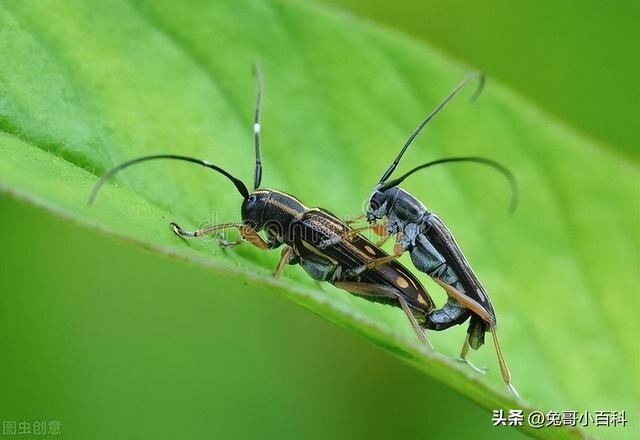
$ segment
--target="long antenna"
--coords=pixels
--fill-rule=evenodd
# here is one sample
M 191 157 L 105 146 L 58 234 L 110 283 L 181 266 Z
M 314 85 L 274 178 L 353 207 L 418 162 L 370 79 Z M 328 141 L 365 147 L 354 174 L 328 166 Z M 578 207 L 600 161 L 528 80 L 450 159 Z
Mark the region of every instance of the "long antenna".
M 262 175 L 262 168 L 260 150 L 260 131 L 261 127 L 260 122 L 261 102 L 262 98 L 263 83 L 262 72 L 259 64 L 254 64 L 254 73 L 256 78 L 257 88 L 256 104 L 255 108 L 253 130 L 254 134 L 255 152 L 254 190 L 260 186 Z
M 442 164 L 460 162 L 471 162 L 483 164 L 489 166 L 498 171 L 508 180 L 511 188 L 511 200 L 508 212 L 513 213 L 517 207 L 519 196 L 519 190 L 517 182 L 513 173 L 505 166 L 493 160 L 487 158 L 470 156 L 471 157 L 455 157 L 438 159 L 418 166 L 398 178 L 383 184 L 379 189 L 380 192 L 398 185 L 408 177 L 418 171 L 427 168 L 437 165 Z
M 429 122 L 457 93 L 469 83 L 475 79 L 478 79 L 478 85 L 470 100 L 473 101 L 479 96 L 483 89 L 485 81 L 484 75 L 480 72 L 472 72 L 452 90 L 449 94 L 413 131 L 406 141 L 397 157 L 387 169 L 384 173 L 378 184 L 383 184 L 391 176 L 408 147 L 421 131 Z
M 95 184 L 88 200 L 88 206 L 92 205 L 101 187 L 114 175 L 118 172 L 135 164 L 150 160 L 161 159 L 174 159 L 198 164 L 210 169 L 212 169 L 220 173 L 232 181 L 237 189 L 246 201 L 249 196 L 249 192 L 244 183 L 240 180 L 236 178 L 223 169 L 213 164 L 206 161 L 186 156 L 166 154 L 160 154 L 158 155 L 154 155 L 139 157 L 125 162 L 107 171 Z

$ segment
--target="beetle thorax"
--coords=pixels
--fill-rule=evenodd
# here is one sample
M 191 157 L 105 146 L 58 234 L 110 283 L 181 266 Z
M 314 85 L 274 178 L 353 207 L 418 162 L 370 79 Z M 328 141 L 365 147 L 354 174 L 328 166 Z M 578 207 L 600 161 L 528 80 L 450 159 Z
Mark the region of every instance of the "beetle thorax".
M 393 188 L 397 191 L 395 192 L 392 205 L 388 209 L 387 216 L 390 223 L 395 224 L 401 227 L 410 223 L 418 223 L 423 217 L 427 211 L 426 207 L 418 200 L 410 194 L 402 189 L 398 188 Z
M 292 222 L 308 209 L 295 197 L 279 191 L 258 189 L 251 193 L 249 198 L 242 204 L 242 217 L 244 223 L 250 225 L 257 231 L 264 230 L 272 237 L 280 241 L 291 227 Z

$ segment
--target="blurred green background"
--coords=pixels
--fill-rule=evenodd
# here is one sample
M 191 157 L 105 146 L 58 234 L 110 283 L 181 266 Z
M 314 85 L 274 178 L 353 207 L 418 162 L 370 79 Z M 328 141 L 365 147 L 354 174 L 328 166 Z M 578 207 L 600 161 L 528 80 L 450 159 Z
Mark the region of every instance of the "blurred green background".
M 282 298 L 259 290 L 250 297 L 225 277 L 159 256 L 61 219 L 2 194 L 0 198 L 0 357 L 0 420 L 60 420 L 65 438 L 91 439 L 144 438 L 462 438 L 472 431 L 475 439 L 522 438 L 522 434 L 509 428 L 493 429 L 489 414 L 440 384 L 377 348 Z M 601 2 L 538 2 L 530 4 L 501 1 L 477 3 L 404 1 L 395 3 L 326 0 L 335 6 L 424 39 L 507 84 L 548 111 L 626 155 L 638 158 L 638 2 L 619 2 L 615 7 Z
M 640 38 L 640 3 L 636 0 L 621 0 L 613 2 L 564 0 L 525 2 L 494 0 L 472 2 L 461 0 L 406 0 L 394 2 L 383 0 L 319 0 L 431 43 L 457 58 L 485 72 L 490 80 L 499 80 L 571 126 L 636 159 L 640 157 Z

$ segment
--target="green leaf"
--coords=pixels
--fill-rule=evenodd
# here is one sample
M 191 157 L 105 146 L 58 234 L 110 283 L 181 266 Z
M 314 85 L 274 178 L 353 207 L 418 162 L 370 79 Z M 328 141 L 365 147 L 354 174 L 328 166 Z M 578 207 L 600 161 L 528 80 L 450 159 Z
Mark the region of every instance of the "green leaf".
M 281 281 L 270 276 L 280 254 L 244 247 L 225 252 L 212 243 L 179 240 L 167 227 L 170 220 L 192 229 L 204 222 L 238 220 L 240 199 L 230 183 L 204 169 L 178 163 L 150 163 L 125 171 L 103 189 L 92 209 L 85 202 L 97 177 L 116 164 L 139 155 L 166 152 L 204 157 L 250 182 L 253 166 L 251 120 L 255 89 L 250 66 L 259 59 L 265 74 L 263 133 L 264 186 L 293 193 L 312 206 L 322 206 L 341 216 L 357 214 L 373 184 L 413 127 L 469 70 L 426 46 L 330 11 L 282 1 L 208 2 L 90 2 L 62 0 L 47 2 L 8 1 L 0 4 L 0 188 L 72 219 L 163 253 L 201 264 L 237 280 L 270 287 L 320 315 L 375 342 L 488 409 L 513 408 L 552 410 L 626 410 L 629 418 L 638 413 L 638 261 L 638 169 L 635 165 L 563 126 L 491 80 L 482 98 L 472 106 L 459 98 L 425 131 L 405 158 L 401 168 L 447 155 L 484 155 L 510 165 L 521 182 L 521 207 L 512 218 L 505 213 L 509 195 L 501 177 L 470 166 L 449 167 L 414 177 L 405 186 L 447 222 L 493 298 L 498 315 L 502 345 L 516 385 L 527 403 L 513 401 L 504 389 L 490 344 L 471 355 L 474 363 L 491 367 L 483 378 L 454 362 L 465 333 L 462 327 L 431 336 L 439 353 L 425 352 L 400 310 L 367 302 L 326 285 L 322 291 L 297 267 L 287 268 Z M 578 438 L 583 434 L 575 429 L 524 429 L 537 438 Z M 604 438 L 632 436 L 635 420 L 626 428 L 588 428 Z M 446 297 L 425 275 L 421 277 L 439 304 Z

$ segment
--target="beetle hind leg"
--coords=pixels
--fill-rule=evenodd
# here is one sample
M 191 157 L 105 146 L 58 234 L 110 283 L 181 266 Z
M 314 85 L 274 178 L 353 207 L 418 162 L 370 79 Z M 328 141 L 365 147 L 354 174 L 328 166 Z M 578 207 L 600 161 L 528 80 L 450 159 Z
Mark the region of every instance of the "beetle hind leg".
M 418 323 L 409 306 L 405 299 L 400 295 L 398 295 L 398 299 L 406 315 L 409 319 L 414 330 L 420 339 L 430 350 L 434 350 L 433 346 L 429 339 L 428 339 L 424 330 Z
M 502 375 L 504 381 L 507 387 L 511 393 L 516 399 L 520 399 L 519 394 L 511 382 L 511 376 L 505 360 L 502 354 L 498 341 L 495 326 L 491 326 L 490 329 L 492 336 Z
M 495 320 L 482 306 L 472 299 L 464 295 L 451 286 L 437 279 L 434 280 L 443 287 L 449 296 L 455 299 L 475 313 L 486 323 L 492 336 L 497 357 L 503 379 L 507 387 L 511 393 L 516 399 L 520 398 L 519 394 L 511 382 L 511 376 L 505 360 L 500 348 L 496 333 Z
M 400 293 L 394 289 L 388 286 L 364 283 L 344 281 L 345 282 L 335 282 L 334 285 L 339 288 L 343 289 L 358 295 L 367 296 L 383 296 L 397 299 L 410 322 L 415 332 L 420 340 L 430 350 L 435 349 L 426 335 L 425 330 L 422 328 L 413 314 L 408 303 Z

